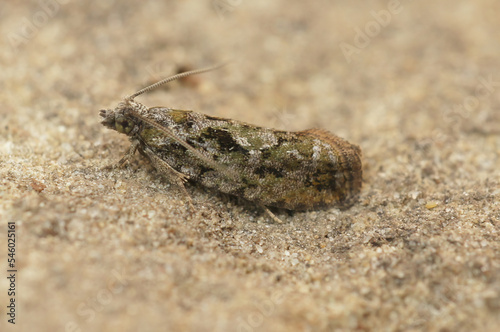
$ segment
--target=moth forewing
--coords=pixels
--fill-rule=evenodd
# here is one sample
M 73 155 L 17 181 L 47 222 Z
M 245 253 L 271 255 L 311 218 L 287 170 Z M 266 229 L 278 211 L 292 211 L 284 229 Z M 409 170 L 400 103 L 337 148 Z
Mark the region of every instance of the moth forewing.
M 193 154 L 199 161 L 216 170 L 221 174 L 221 176 L 227 177 L 233 180 L 237 180 L 238 176 L 225 166 L 210 159 L 205 156 L 195 148 L 188 143 L 177 136 L 172 130 L 167 127 L 161 125 L 156 122 L 145 117 L 135 111 L 128 111 L 128 115 L 137 119 L 138 119 L 164 133 L 167 137 L 186 148 L 186 150 Z M 148 142 L 143 142 L 146 144 Z

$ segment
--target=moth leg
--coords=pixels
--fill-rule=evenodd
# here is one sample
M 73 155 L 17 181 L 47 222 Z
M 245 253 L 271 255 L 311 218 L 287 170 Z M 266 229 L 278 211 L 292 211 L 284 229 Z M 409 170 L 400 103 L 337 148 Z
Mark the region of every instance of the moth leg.
M 132 140 L 131 144 L 129 148 L 126 152 L 124 156 L 116 163 L 116 167 L 122 167 L 126 162 L 132 158 L 140 144 L 139 140 Z
M 262 205 L 261 206 L 268 215 L 272 218 L 274 222 L 281 224 L 283 223 L 283 221 L 279 219 L 276 215 L 271 212 L 266 206 Z
M 188 176 L 184 174 L 177 171 L 173 168 L 166 162 L 157 156 L 150 150 L 147 148 L 143 149 L 143 150 L 150 160 L 156 170 L 167 179 L 167 181 L 171 183 L 176 185 L 181 188 L 188 200 L 188 203 L 192 211 L 195 211 L 192 202 L 192 200 L 184 185 L 188 178 Z
M 140 144 L 139 140 L 132 140 L 130 147 L 127 150 L 122 158 L 116 163 L 115 164 L 106 166 L 104 169 L 110 169 L 119 168 L 123 166 L 128 160 L 132 158 L 138 148 Z

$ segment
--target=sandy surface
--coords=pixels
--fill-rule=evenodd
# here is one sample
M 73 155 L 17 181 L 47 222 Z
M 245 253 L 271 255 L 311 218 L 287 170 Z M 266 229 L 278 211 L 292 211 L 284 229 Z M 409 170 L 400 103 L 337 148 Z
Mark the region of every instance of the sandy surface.
M 332 1 L 299 2 L 283 1 L 63 1 L 3 2 L 0 15 L 2 41 L 0 83 L 0 269 L 0 331 L 15 330 L 7 321 L 7 221 L 16 221 L 16 330 L 23 331 L 407 331 L 496 331 L 500 323 L 500 139 L 499 2 L 493 0 L 465 1 L 353 1 L 337 4 Z M 197 211 L 191 215 L 182 192 L 164 181 L 140 154 L 124 169 L 109 171 L 102 169 L 118 160 L 130 144 L 125 136 L 100 126 L 98 110 L 115 106 L 123 97 L 154 81 L 185 68 L 197 68 L 232 59 L 234 64 L 184 83 L 177 82 L 137 99 L 148 105 L 187 109 L 286 130 L 323 127 L 363 147 L 364 181 L 360 201 L 347 211 L 278 212 L 284 224 L 273 224 L 261 210 L 191 184 L 187 186 Z

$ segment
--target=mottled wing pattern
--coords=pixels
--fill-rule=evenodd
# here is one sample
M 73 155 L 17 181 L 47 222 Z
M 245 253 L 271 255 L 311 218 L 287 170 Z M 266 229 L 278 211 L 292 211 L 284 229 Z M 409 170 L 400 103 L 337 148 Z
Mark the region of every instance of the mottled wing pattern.
M 170 129 L 181 139 L 187 142 L 205 156 L 237 174 L 238 178 L 224 176 L 223 171 L 213 169 L 188 152 L 186 148 L 168 138 L 161 130 L 145 125 L 138 134 L 142 147 L 151 149 L 154 153 L 176 170 L 189 176 L 192 180 L 225 193 L 235 195 L 260 204 L 295 210 L 303 210 L 330 206 L 334 204 L 341 206 L 350 206 L 355 199 L 361 187 L 362 174 L 359 148 L 324 130 L 315 129 L 298 132 L 288 132 L 259 127 L 228 119 L 213 117 L 191 111 L 175 110 L 159 107 L 150 109 L 144 115 L 162 126 Z

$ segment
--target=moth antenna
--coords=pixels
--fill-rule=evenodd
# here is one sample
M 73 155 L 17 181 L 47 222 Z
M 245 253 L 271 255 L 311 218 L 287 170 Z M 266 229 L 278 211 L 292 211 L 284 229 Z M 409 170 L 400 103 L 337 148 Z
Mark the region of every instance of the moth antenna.
M 152 90 L 164 84 L 187 76 L 199 74 L 215 70 L 221 68 L 229 63 L 227 62 L 204 68 L 188 71 L 171 76 L 164 79 L 144 88 L 140 90 L 125 99 L 132 101 L 136 97 L 144 93 Z

